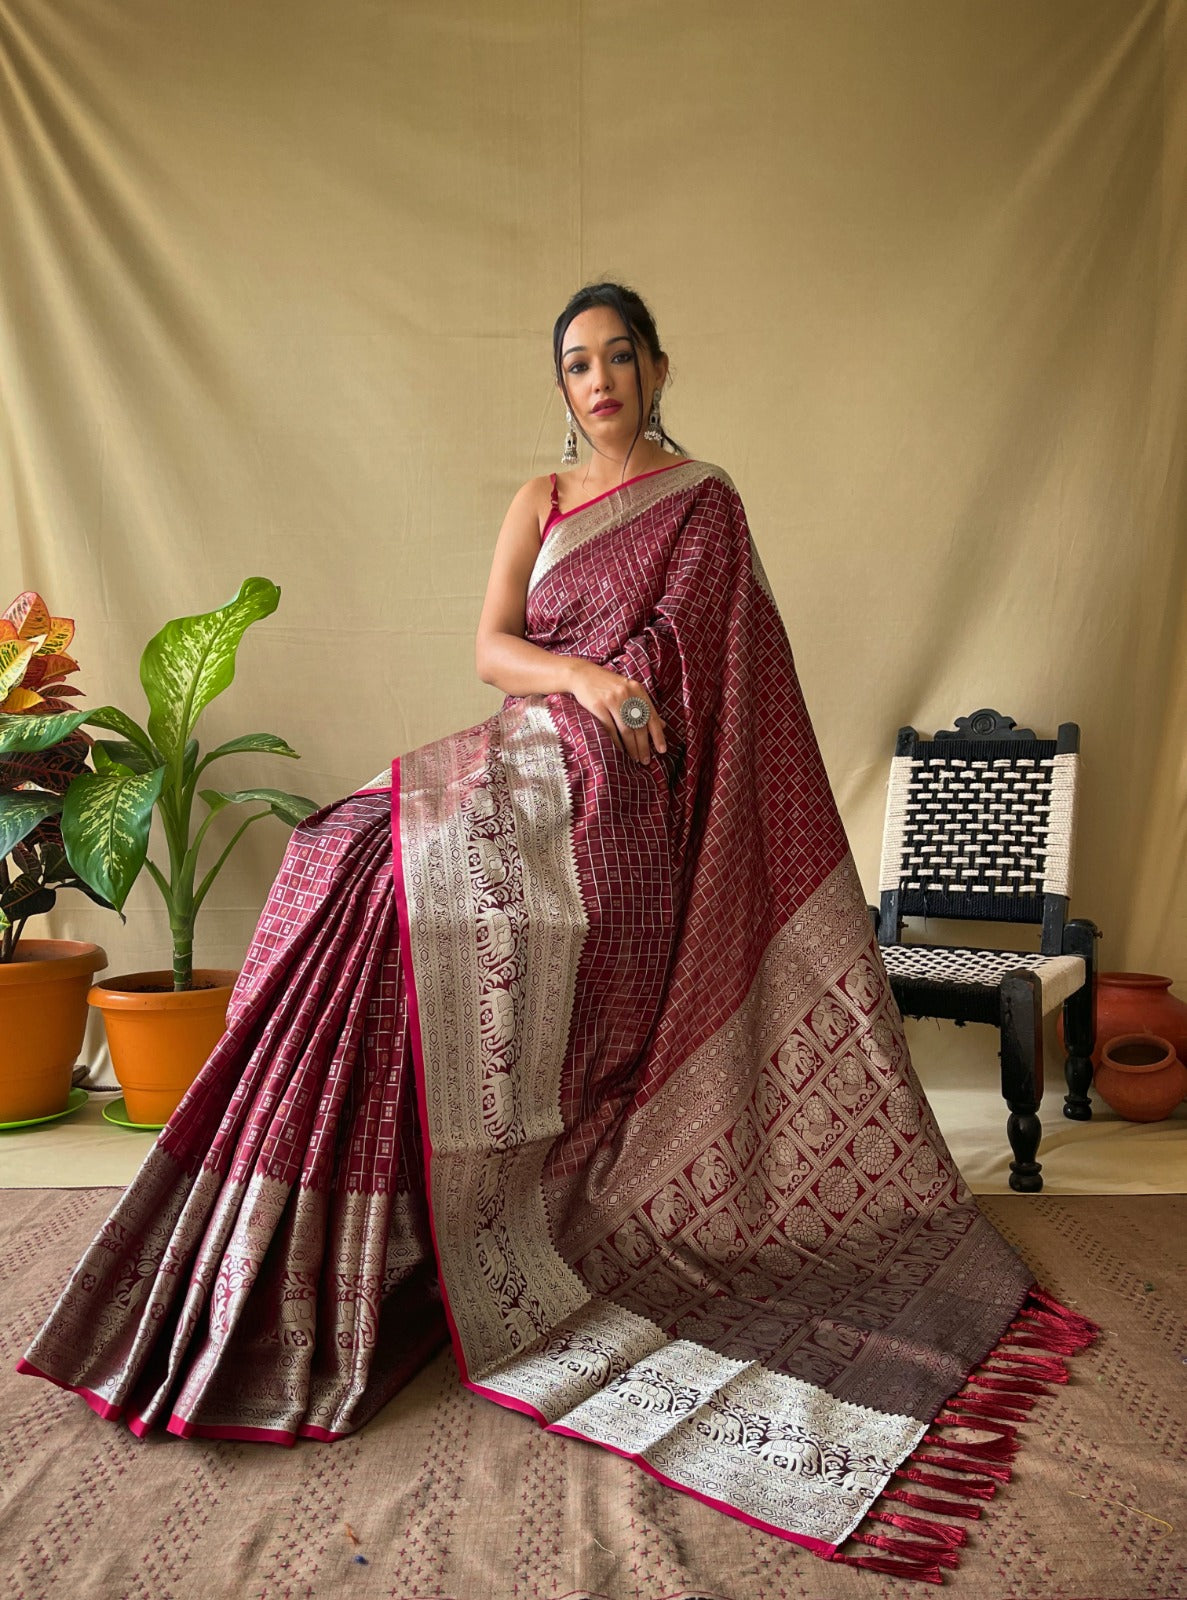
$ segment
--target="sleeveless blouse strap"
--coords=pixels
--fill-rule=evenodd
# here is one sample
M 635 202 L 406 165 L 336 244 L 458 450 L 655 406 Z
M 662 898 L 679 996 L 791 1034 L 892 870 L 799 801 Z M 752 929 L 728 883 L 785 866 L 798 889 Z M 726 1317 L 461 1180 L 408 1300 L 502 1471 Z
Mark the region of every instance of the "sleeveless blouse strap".
M 559 498 L 557 480 L 557 474 L 554 472 L 550 474 L 551 490 L 551 503 L 552 507 L 555 511 L 559 511 Z

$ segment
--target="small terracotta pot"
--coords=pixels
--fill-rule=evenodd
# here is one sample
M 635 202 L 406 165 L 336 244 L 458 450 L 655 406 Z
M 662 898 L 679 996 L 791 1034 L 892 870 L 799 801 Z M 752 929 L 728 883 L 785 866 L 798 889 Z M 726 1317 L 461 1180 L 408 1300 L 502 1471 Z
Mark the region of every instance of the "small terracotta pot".
M 1187 1094 L 1187 1070 L 1168 1040 L 1146 1033 L 1131 1033 L 1111 1038 L 1103 1047 L 1101 1063 L 1094 1074 L 1094 1084 L 1104 1100 L 1124 1119 L 1144 1122 L 1165 1119 Z
M 1145 1032 L 1169 1040 L 1181 1061 L 1187 1061 L 1187 1003 L 1169 992 L 1172 979 L 1153 973 L 1112 971 L 1096 973 L 1094 986 L 1095 1045 L 1092 1059 L 1099 1068 L 1103 1046 L 1109 1039 L 1126 1033 Z M 1061 1014 L 1056 1025 L 1062 1044 L 1064 1040 Z
M 194 969 L 194 990 L 173 992 L 171 971 L 140 972 L 103 981 L 91 988 L 87 1001 L 102 1011 L 114 1071 L 121 1085 L 130 1121 L 148 1124 L 166 1124 L 225 1031 L 227 1007 L 238 973 L 227 969 Z
M 0 1123 L 30 1120 L 65 1110 L 70 1091 L 73 1071 L 83 1040 L 87 1015 L 86 1000 L 95 972 L 108 965 L 105 951 L 96 944 L 77 941 L 22 939 L 16 945 L 12 962 L 0 963 Z

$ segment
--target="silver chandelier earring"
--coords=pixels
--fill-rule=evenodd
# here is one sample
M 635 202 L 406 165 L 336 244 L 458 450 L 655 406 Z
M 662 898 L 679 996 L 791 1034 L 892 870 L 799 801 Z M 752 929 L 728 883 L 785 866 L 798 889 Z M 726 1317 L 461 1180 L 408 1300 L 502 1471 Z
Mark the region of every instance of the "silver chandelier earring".
M 570 409 L 566 409 L 566 420 L 568 428 L 560 464 L 567 467 L 577 465 L 579 461 L 577 438 L 573 417 Z
M 660 389 L 658 388 L 654 391 L 648 424 L 643 437 L 650 442 L 662 444 L 664 437 L 660 416 Z

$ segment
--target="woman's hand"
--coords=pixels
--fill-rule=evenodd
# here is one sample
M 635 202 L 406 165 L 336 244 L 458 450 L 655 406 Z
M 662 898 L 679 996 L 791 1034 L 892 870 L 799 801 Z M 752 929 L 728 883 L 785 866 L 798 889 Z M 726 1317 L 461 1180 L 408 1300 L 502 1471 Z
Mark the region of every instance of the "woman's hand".
M 576 699 L 605 725 L 623 753 L 640 762 L 650 762 L 652 743 L 660 754 L 666 752 L 664 723 L 644 687 L 638 682 L 592 662 L 575 659 L 571 675 L 571 691 Z M 640 728 L 631 728 L 622 721 L 621 706 L 632 697 L 643 699 L 650 711 L 649 721 Z

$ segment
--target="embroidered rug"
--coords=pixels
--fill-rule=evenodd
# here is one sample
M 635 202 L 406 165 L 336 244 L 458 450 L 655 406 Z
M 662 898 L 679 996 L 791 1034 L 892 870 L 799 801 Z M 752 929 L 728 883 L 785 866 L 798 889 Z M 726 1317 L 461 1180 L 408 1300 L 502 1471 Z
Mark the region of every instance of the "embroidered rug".
M 98 1419 L 71 1394 L 17 1376 L 13 1364 L 112 1203 L 113 1191 L 23 1190 L 0 1198 L 0 1595 L 9 1600 L 207 1600 L 212 1595 L 278 1600 L 588 1600 L 668 1600 L 696 1595 L 718 1600 L 882 1600 L 935 1593 L 931 1587 L 819 1562 L 805 1550 L 714 1512 L 606 1452 L 549 1434 L 463 1390 L 450 1352 L 444 1351 L 359 1433 L 333 1445 L 301 1444 L 291 1450 L 227 1441 L 139 1439 Z M 981 1198 L 980 1207 L 1058 1297 L 1113 1330 L 1074 1361 L 1071 1385 L 1058 1385 L 1021 1430 L 1025 1443 L 1009 1487 L 976 1505 L 958 1573 L 945 1573 L 961 1600 L 1158 1600 L 1187 1595 L 1187 1532 L 1181 1512 L 1187 1417 L 1187 1197 L 1036 1197 Z

